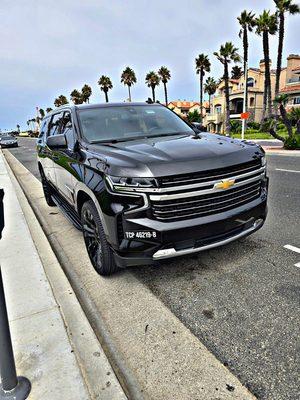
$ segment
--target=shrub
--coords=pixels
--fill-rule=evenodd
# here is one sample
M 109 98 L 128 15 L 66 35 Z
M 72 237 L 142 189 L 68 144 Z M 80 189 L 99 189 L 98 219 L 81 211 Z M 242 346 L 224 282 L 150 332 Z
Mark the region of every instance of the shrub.
M 284 144 L 284 148 L 293 150 L 294 149 L 300 149 L 300 136 L 298 135 L 292 135 L 285 140 Z
M 202 119 L 200 113 L 199 114 L 198 110 L 194 110 L 194 111 L 188 113 L 187 116 L 187 120 L 190 122 L 197 122 L 201 123 L 202 121 Z
M 250 129 L 258 130 L 260 129 L 260 125 L 259 123 L 254 121 L 251 121 L 247 123 L 247 127 Z
M 231 131 L 233 133 L 241 133 L 242 129 L 242 125 L 241 121 L 236 120 L 232 120 L 230 121 Z

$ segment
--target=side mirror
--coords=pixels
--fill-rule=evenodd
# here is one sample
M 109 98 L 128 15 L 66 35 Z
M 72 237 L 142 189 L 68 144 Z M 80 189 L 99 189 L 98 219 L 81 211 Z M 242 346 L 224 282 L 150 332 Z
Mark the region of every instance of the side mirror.
M 58 134 L 60 135 L 49 136 L 46 141 L 47 146 L 51 149 L 62 149 L 67 148 L 67 144 L 66 139 L 64 134 Z

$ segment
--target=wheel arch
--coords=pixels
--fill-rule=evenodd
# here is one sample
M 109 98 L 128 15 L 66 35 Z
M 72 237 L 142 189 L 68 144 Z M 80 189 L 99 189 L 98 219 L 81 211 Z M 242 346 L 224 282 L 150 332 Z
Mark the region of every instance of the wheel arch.
M 107 228 L 101 207 L 96 197 L 92 191 L 91 189 L 90 189 L 85 185 L 81 182 L 78 182 L 75 189 L 75 202 L 76 210 L 79 216 L 80 216 L 82 207 L 85 202 L 91 200 L 94 204 L 97 210 L 104 230 L 104 231 L 106 235 L 108 231 Z

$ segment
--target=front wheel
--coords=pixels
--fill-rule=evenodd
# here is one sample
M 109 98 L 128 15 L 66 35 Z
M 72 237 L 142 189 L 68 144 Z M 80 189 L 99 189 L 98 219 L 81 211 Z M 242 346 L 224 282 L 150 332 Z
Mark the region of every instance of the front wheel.
M 81 217 L 84 239 L 88 254 L 92 264 L 95 269 L 100 275 L 105 276 L 111 275 L 118 270 L 114 260 L 113 253 L 106 239 L 102 224 L 97 210 L 92 200 L 85 202 L 81 209 Z

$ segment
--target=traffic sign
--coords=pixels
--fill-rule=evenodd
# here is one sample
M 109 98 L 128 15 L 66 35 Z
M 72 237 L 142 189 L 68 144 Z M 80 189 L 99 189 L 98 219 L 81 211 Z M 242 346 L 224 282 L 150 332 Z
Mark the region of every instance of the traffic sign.
M 244 112 L 242 113 L 241 114 L 241 119 L 248 119 L 250 117 L 250 113 L 248 112 Z

